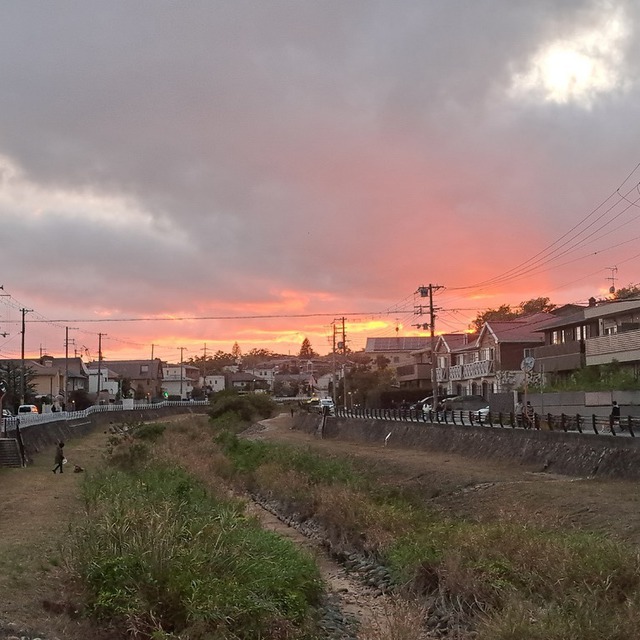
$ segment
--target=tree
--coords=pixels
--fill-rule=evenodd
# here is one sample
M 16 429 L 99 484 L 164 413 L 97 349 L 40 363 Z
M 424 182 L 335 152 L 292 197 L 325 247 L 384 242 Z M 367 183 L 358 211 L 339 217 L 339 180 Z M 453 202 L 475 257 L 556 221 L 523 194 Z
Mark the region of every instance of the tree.
M 236 342 L 235 341 L 232 347 L 231 354 L 236 363 L 242 358 L 242 352 L 240 347 L 238 343 Z
M 474 320 L 472 321 L 471 326 L 474 332 L 479 332 L 482 327 L 486 322 L 497 321 L 507 321 L 515 319 L 519 316 L 518 310 L 513 310 L 509 304 L 504 304 L 495 309 L 488 309 L 483 312 L 479 312 Z
M 314 352 L 314 351 L 309 340 L 305 337 L 302 343 L 298 357 L 301 358 L 310 358 L 317 357 L 318 354 Z
M 544 312 L 548 313 L 554 310 L 557 305 L 551 303 L 549 297 L 538 297 L 520 303 L 519 308 L 519 315 L 527 315 Z
M 3 399 L 3 405 L 6 409 L 10 407 L 16 410 L 21 401 L 23 388 L 23 383 L 26 390 L 25 401 L 34 397 L 35 392 L 34 375 L 31 367 L 25 365 L 24 372 L 24 383 L 23 380 L 23 371 L 21 366 L 12 361 L 0 362 L 0 378 L 4 379 L 7 385 L 7 390 Z
M 524 316 L 542 312 L 550 312 L 557 307 L 552 303 L 548 297 L 540 297 L 521 302 L 514 310 L 509 304 L 504 304 L 495 309 L 488 309 L 483 312 L 479 312 L 474 320 L 472 321 L 471 326 L 474 332 L 479 332 L 482 327 L 486 322 L 499 321 L 509 321 Z
M 636 298 L 640 298 L 640 285 L 629 284 L 625 287 L 619 289 L 614 293 L 613 300 L 622 300 Z

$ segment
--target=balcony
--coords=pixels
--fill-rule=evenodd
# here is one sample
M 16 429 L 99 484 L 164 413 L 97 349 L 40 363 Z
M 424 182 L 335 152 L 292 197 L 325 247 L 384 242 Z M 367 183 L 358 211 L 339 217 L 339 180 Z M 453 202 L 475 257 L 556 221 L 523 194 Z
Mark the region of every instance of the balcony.
M 453 381 L 458 380 L 463 380 L 463 365 L 459 364 L 458 365 L 454 365 L 449 368 L 449 379 Z
M 466 379 L 480 377 L 490 375 L 493 373 L 493 360 L 482 360 L 463 365 L 463 378 Z
M 431 381 L 431 365 L 423 363 L 415 363 L 417 364 L 403 365 L 396 369 L 396 376 L 398 381 L 401 385 L 406 386 L 412 382 L 417 382 L 426 380 Z M 414 386 L 420 386 L 418 383 Z
M 640 361 L 640 329 L 633 330 L 587 339 L 585 342 L 586 365 L 593 365 L 609 363 L 615 360 L 622 362 L 629 362 Z
M 445 382 L 449 379 L 448 375 L 449 373 L 449 369 L 447 368 L 437 368 L 436 371 L 436 378 L 437 382 Z
M 584 364 L 584 358 L 583 353 L 584 349 L 582 341 L 570 341 L 565 343 L 550 345 L 546 345 L 534 348 L 533 353 L 536 363 L 536 370 L 541 372 L 570 371 L 580 369 Z

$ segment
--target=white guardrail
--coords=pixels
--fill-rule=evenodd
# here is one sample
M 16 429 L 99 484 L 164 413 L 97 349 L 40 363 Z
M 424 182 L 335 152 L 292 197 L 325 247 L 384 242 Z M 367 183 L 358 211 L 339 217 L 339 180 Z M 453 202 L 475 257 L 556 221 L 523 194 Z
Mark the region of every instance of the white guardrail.
M 142 411 L 168 407 L 183 407 L 206 406 L 210 404 L 208 400 L 198 401 L 192 401 L 164 401 L 156 403 L 135 403 L 132 405 L 114 404 L 102 405 L 93 405 L 84 410 L 71 412 L 67 411 L 40 413 L 42 414 L 29 413 L 21 414 L 17 416 L 4 418 L 4 429 L 9 430 L 14 430 L 17 423 L 21 429 L 32 425 L 53 422 L 74 420 L 86 418 L 93 413 L 132 411 Z

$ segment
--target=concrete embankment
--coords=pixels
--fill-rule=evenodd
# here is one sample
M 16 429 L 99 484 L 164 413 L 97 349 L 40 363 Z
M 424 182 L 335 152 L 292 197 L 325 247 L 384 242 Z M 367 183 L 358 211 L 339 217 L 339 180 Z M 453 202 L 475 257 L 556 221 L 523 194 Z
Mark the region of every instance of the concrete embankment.
M 534 470 L 552 472 L 576 476 L 600 476 L 612 478 L 640 479 L 640 439 L 620 436 L 583 434 L 576 432 L 554 432 L 492 427 L 478 427 L 402 422 L 353 418 L 326 417 L 323 437 L 392 447 L 449 452 L 471 457 L 510 461 L 529 466 Z M 322 417 L 314 414 L 298 414 L 295 419 L 295 428 L 320 435 Z

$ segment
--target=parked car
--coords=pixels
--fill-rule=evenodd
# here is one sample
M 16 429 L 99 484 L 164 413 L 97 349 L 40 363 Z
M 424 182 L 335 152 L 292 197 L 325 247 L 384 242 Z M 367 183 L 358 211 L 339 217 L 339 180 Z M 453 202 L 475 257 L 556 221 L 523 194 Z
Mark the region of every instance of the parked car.
M 459 412 L 457 411 L 471 412 L 477 417 L 486 417 L 490 410 L 488 402 L 480 395 L 460 395 L 445 400 L 445 410 Z
M 433 406 L 433 396 L 429 396 L 421 400 L 419 404 L 422 404 L 422 411 L 426 414 L 434 410 Z M 457 396 L 450 394 L 438 395 L 438 403 L 443 405 L 450 399 L 451 399 Z
M 335 406 L 332 398 L 321 398 L 319 402 L 319 408 L 321 413 L 324 413 L 324 410 L 326 407 L 330 415 L 334 415 Z
M 13 417 L 13 415 L 9 409 L 3 408 L 2 411 L 2 417 L 5 418 Z
M 37 414 L 38 413 L 39 413 L 37 406 L 32 404 L 27 404 L 23 405 L 18 406 L 18 414 L 33 413 Z

